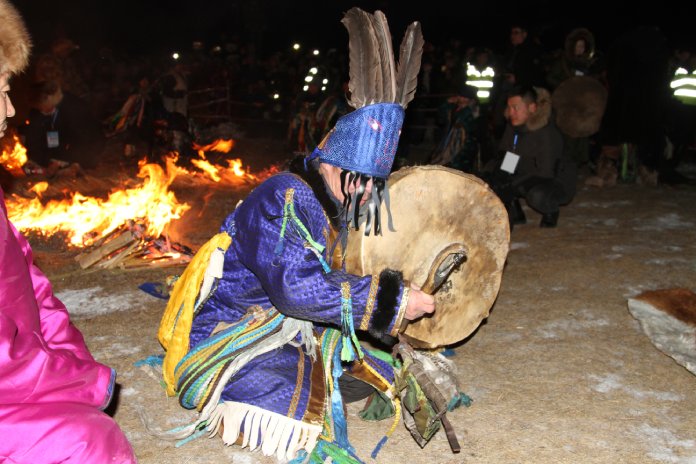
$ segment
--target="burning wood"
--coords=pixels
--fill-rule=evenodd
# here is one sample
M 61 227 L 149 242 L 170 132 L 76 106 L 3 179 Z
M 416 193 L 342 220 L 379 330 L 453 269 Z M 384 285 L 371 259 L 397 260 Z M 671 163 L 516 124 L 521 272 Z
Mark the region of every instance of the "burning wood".
M 105 200 L 85 196 L 77 192 L 71 193 L 69 199 L 59 200 L 52 200 L 44 204 L 39 195 L 48 185 L 36 184 L 34 191 L 38 196 L 29 200 L 13 195 L 7 200 L 9 216 L 15 226 L 24 231 L 34 231 L 46 235 L 62 232 L 67 233 L 70 245 L 77 247 L 90 246 L 101 237 L 105 237 L 128 221 L 138 218 L 145 218 L 149 236 L 158 237 L 171 221 L 179 218 L 191 207 L 187 204 L 178 202 L 173 192 L 168 189 L 174 177 L 155 164 L 142 164 L 138 176 L 144 179 L 142 185 L 127 189 L 113 190 Z
M 94 266 L 104 269 L 112 269 L 117 267 L 123 269 L 150 267 L 159 267 L 179 265 L 188 263 L 194 254 L 190 249 L 180 244 L 170 241 L 165 235 L 157 238 L 147 237 L 146 232 L 147 228 L 143 224 L 132 221 L 128 222 L 105 238 L 97 242 L 86 251 L 76 256 L 75 259 L 80 265 L 84 269 Z
M 241 159 L 228 160 L 228 167 L 210 163 L 205 157 L 205 151 L 228 152 L 234 145 L 232 140 L 219 140 L 209 145 L 195 147 L 200 157 L 192 163 L 201 172 L 192 172 L 176 164 L 178 156 L 174 152 L 166 160 L 166 168 L 141 160 L 138 176 L 143 179 L 142 184 L 130 187 L 121 186 L 110 191 L 106 199 L 87 196 L 76 191 L 66 192 L 67 198 L 43 201 L 42 197 L 50 185 L 46 182 L 38 182 L 29 190 L 35 197 L 27 198 L 13 194 L 6 199 L 10 219 L 19 230 L 48 236 L 60 233 L 66 235 L 68 247 L 84 249 L 75 259 L 83 269 L 93 267 L 107 269 L 119 268 L 126 269 L 156 266 L 162 267 L 189 263 L 193 253 L 187 247 L 170 241 L 165 231 L 171 222 L 181 218 L 191 207 L 186 203 L 180 203 L 169 188 L 177 176 L 192 180 L 209 180 L 226 187 L 251 186 L 279 171 L 278 166 L 272 166 L 256 175 L 243 168 Z M 17 140 L 12 156 L 4 154 L 0 160 L 4 165 L 21 166 L 26 160 L 24 147 Z

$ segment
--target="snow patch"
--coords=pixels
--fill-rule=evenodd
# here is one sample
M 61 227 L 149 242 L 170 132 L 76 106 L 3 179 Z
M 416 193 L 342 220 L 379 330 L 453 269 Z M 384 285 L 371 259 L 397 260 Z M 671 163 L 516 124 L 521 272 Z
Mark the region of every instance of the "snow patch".
M 689 228 L 694 226 L 694 223 L 690 221 L 683 221 L 678 213 L 667 213 L 669 214 L 647 220 L 644 224 L 635 227 L 632 229 L 639 231 L 655 230 L 674 229 Z
M 681 464 L 696 464 L 696 453 L 692 453 L 691 456 L 685 456 L 684 450 L 692 450 L 696 449 L 696 442 L 691 439 L 683 439 L 675 435 L 672 431 L 654 427 L 648 424 L 644 423 L 633 430 L 633 434 L 639 438 L 644 443 L 648 444 L 647 454 L 652 458 L 661 462 Z
M 672 258 L 658 258 L 650 259 L 645 262 L 646 264 L 655 265 L 666 265 L 690 263 L 690 261 L 680 257 L 676 257 Z
M 143 300 L 143 292 L 139 290 L 125 290 L 110 294 L 104 291 L 101 286 L 84 289 L 69 289 L 56 293 L 56 297 L 65 305 L 72 318 L 88 318 L 108 314 L 114 312 L 128 310 L 134 306 L 138 306 Z
M 614 374 L 606 374 L 602 376 L 596 375 L 589 375 L 589 379 L 597 383 L 591 389 L 600 393 L 608 393 L 614 391 L 620 391 L 629 395 L 637 399 L 654 399 L 662 401 L 682 401 L 684 396 L 669 392 L 664 392 L 644 391 L 623 385 L 621 376 Z
M 95 359 L 99 360 L 108 364 L 111 359 L 128 357 L 141 352 L 142 348 L 139 346 L 135 346 L 122 343 L 112 340 L 111 341 L 99 344 L 89 343 L 90 350 Z
M 542 338 L 551 339 L 560 338 L 559 331 L 568 334 L 573 334 L 585 331 L 587 329 L 609 326 L 610 322 L 606 319 L 596 318 L 590 311 L 584 310 L 568 316 L 567 318 L 551 321 L 539 327 L 537 331 Z
M 606 209 L 610 208 L 619 207 L 629 206 L 633 204 L 633 202 L 626 200 L 619 201 L 599 202 L 591 202 L 593 201 L 585 202 L 579 202 L 576 206 L 583 208 L 602 208 Z

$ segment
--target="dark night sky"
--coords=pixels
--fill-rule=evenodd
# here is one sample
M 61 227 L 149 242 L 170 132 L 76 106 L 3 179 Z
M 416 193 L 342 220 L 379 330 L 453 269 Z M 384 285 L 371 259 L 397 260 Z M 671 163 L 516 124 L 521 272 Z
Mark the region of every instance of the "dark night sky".
M 249 0 L 245 1 L 181 0 L 158 1 L 150 0 L 121 0 L 117 2 L 100 0 L 14 0 L 24 17 L 40 51 L 51 39 L 61 34 L 72 38 L 85 48 L 107 45 L 133 53 L 157 53 L 184 48 L 197 38 L 203 39 L 208 45 L 224 36 L 236 36 L 258 43 L 264 52 L 283 49 L 293 40 L 301 40 L 314 47 L 346 47 L 347 35 L 340 21 L 343 12 L 353 6 L 359 6 L 369 11 L 380 9 L 388 16 L 393 36 L 399 40 L 407 24 L 417 19 L 422 22 L 425 39 L 437 44 L 443 44 L 451 37 L 460 38 L 465 45 L 486 45 L 498 52 L 506 46 L 511 22 L 521 20 L 539 32 L 546 48 L 561 46 L 565 33 L 574 27 L 583 26 L 595 31 L 599 50 L 607 48 L 615 37 L 633 25 L 644 24 L 660 26 L 672 45 L 685 40 L 694 46 L 693 26 L 687 23 L 689 17 L 676 2 L 660 2 L 660 9 L 640 10 L 635 2 L 616 2 L 593 0 L 574 2 L 527 0 L 523 2 L 506 2 L 495 0 L 426 0 L 418 2 L 400 0 L 360 1 L 326 0 L 322 2 L 303 0 Z

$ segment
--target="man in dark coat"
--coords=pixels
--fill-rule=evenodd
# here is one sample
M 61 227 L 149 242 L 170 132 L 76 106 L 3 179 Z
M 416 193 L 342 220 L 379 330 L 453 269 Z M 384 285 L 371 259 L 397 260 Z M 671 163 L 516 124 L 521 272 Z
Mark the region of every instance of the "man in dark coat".
M 564 155 L 562 135 L 551 119 L 551 105 L 549 92 L 543 88 L 525 87 L 515 87 L 508 96 L 506 114 L 508 118 L 508 123 L 499 145 L 499 157 L 487 165 L 482 176 L 499 196 L 506 206 L 512 225 L 525 223 L 526 219 L 519 202 L 522 197 L 531 208 L 542 214 L 540 227 L 556 227 L 559 214 L 560 206 L 569 203 L 575 195 L 577 171 L 574 163 Z
M 58 168 L 67 164 L 76 164 L 83 168 L 94 168 L 99 162 L 106 141 L 99 122 L 91 113 L 86 103 L 68 91 L 64 92 L 57 81 L 46 81 L 35 84 L 33 102 L 25 129 L 27 156 L 34 162 L 45 168 L 49 175 Z
M 544 85 L 543 58 L 543 49 L 533 41 L 526 26 L 516 23 L 510 27 L 510 46 L 499 61 L 500 68 L 496 74 L 496 99 L 493 105 L 493 120 L 495 137 L 499 138 L 505 126 L 504 113 L 509 92 L 515 87 L 524 87 Z

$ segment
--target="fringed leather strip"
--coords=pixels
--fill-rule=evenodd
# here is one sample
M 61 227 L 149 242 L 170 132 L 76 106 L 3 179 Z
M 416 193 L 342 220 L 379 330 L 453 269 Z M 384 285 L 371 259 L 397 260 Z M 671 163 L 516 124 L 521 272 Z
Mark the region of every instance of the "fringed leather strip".
M 341 287 L 341 306 L 342 338 L 342 347 L 340 357 L 341 361 L 353 361 L 357 358 L 362 359 L 364 355 L 354 329 L 352 301 L 350 286 L 350 282 L 342 282 Z
M 266 318 L 258 319 L 251 315 L 247 315 L 239 322 L 221 331 L 198 345 L 187 354 L 175 370 L 175 376 L 180 403 L 184 408 L 202 410 L 208 402 L 220 376 L 241 351 L 279 331 L 285 317 L 274 308 L 270 308 Z
M 208 427 L 211 437 L 217 433 L 221 424 L 225 424 L 222 439 L 226 445 L 233 445 L 238 441 L 240 434 L 243 434 L 242 448 L 248 447 L 251 451 L 260 450 L 264 455 L 269 456 L 275 455 L 278 460 L 287 461 L 296 457 L 298 451 L 303 450 L 309 453 L 313 451 L 322 428 L 320 424 L 311 424 L 296 420 L 255 406 L 237 402 L 226 401 L 219 403 L 216 407 Z
M 207 398 L 207 402 L 201 411 L 198 417 L 193 423 L 167 431 L 158 430 L 153 427 L 144 412 L 138 411 L 146 427 L 152 434 L 164 439 L 181 439 L 188 440 L 192 438 L 204 427 L 210 429 L 218 424 L 221 416 L 215 412 L 219 404 L 222 393 L 229 380 L 233 376 L 251 360 L 262 354 L 272 351 L 282 346 L 293 342 L 298 333 L 302 335 L 302 343 L 305 347 L 305 352 L 314 360 L 316 356 L 317 345 L 312 335 L 312 327 L 310 322 L 285 317 L 280 330 L 268 335 L 262 344 L 247 345 L 225 368 L 220 374 L 216 374 L 214 390 Z
M 275 248 L 274 253 L 277 255 L 283 252 L 285 235 L 289 221 L 291 221 L 305 241 L 309 243 L 313 247 L 320 253 L 324 252 L 325 246 L 315 241 L 306 227 L 297 216 L 294 209 L 294 194 L 295 190 L 292 187 L 286 190 L 282 225 L 281 227 L 280 236 Z

